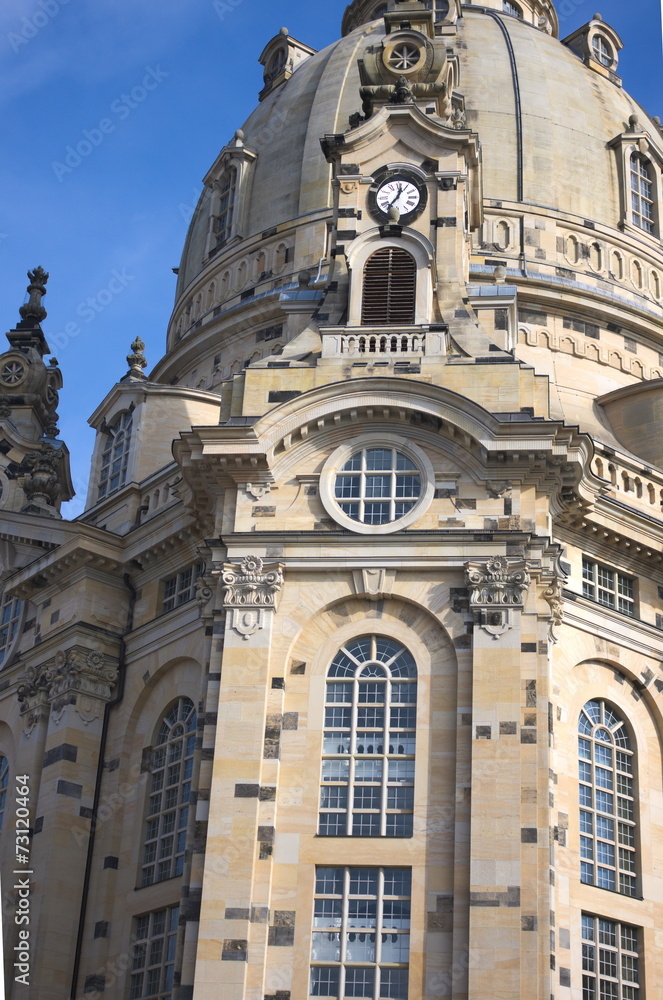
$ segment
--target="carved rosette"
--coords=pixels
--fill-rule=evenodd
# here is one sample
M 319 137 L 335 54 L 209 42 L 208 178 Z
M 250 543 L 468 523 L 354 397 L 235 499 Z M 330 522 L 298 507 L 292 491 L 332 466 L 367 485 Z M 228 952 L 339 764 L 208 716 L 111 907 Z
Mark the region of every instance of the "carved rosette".
M 262 558 L 255 556 L 247 556 L 238 564 L 224 564 L 222 574 L 224 607 L 232 611 L 232 627 L 247 640 L 258 631 L 266 626 L 266 612 L 276 611 L 278 596 L 284 584 L 283 564 L 276 564 L 265 567 Z
M 495 557 L 483 562 L 468 562 L 465 567 L 467 583 L 470 589 L 470 605 L 477 623 L 483 630 L 497 639 L 512 627 L 511 622 L 512 611 L 522 609 L 525 595 L 530 585 L 531 579 L 525 560 L 510 560 L 505 557 Z

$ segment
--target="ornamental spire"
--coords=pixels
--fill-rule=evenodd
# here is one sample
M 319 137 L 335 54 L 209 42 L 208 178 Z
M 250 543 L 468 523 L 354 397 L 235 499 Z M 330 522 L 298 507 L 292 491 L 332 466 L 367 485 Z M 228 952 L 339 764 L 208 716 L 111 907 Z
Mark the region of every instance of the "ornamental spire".
M 123 380 L 147 380 L 142 369 L 146 368 L 148 363 L 144 354 L 145 344 L 138 335 L 131 345 L 131 353 L 127 355 L 126 359 L 129 366 L 129 370 Z
M 50 275 L 40 266 L 31 271 L 26 272 L 30 282 L 27 289 L 29 296 L 29 301 L 20 307 L 19 312 L 24 322 L 30 319 L 35 319 L 37 324 L 46 318 L 47 312 L 42 304 L 42 299 L 48 290 L 45 287 Z

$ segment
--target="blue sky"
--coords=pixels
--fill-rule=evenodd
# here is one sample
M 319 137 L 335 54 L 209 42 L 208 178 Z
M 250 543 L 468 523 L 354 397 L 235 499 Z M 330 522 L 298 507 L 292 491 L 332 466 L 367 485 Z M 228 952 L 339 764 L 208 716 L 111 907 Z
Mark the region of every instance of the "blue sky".
M 136 333 L 143 337 L 150 366 L 161 356 L 175 289 L 175 275 L 185 234 L 206 170 L 255 105 L 262 78 L 258 58 L 265 43 L 284 25 L 301 41 L 320 49 L 338 37 L 345 2 L 289 0 L 22 0 L 6 0 L 0 11 L 0 117 L 3 123 L 4 154 L 0 162 L 0 320 L 5 331 L 15 324 L 27 281 L 26 270 L 41 263 L 51 274 L 44 329 L 66 379 L 60 402 L 61 434 L 70 448 L 77 499 L 68 506 L 67 517 L 82 511 L 93 437 L 86 420 L 110 388 L 126 371 L 125 356 Z M 660 0 L 602 0 L 558 0 L 563 36 L 591 18 L 597 8 L 625 41 L 619 67 L 627 88 L 651 113 L 663 116 Z M 66 152 L 86 138 L 90 153 L 78 160 Z

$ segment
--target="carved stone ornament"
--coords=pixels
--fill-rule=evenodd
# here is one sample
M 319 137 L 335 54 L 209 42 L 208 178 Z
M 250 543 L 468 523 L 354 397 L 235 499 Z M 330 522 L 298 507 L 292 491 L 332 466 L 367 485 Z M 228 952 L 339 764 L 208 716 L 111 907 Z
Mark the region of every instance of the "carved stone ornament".
M 29 294 L 29 301 L 18 309 L 23 320 L 34 319 L 38 323 L 44 320 L 48 314 L 42 303 L 42 298 L 47 293 L 46 284 L 50 275 L 40 266 L 31 271 L 26 272 L 30 282 L 27 290 Z
M 488 481 L 486 484 L 486 489 L 490 497 L 495 498 L 502 498 L 509 494 L 511 494 L 513 486 L 511 481 Z
M 247 483 L 245 486 L 245 491 L 255 502 L 270 494 L 271 488 L 270 483 L 262 484 L 257 484 Z
M 222 576 L 224 607 L 245 609 L 258 608 L 275 610 L 278 595 L 284 585 L 283 565 L 278 563 L 265 568 L 262 558 L 255 556 L 245 556 L 239 564 L 224 564 Z
M 65 704 L 75 704 L 76 710 L 85 724 L 100 716 L 102 704 L 110 700 L 113 688 L 117 680 L 118 672 L 116 665 L 108 662 L 100 651 L 73 648 L 67 651 L 59 651 L 51 661 L 35 668 L 29 667 L 26 672 L 26 681 L 19 686 L 17 694 L 21 707 L 21 715 L 33 711 L 39 706 L 51 704 L 56 723 L 61 716 Z
M 383 568 L 365 568 L 363 569 L 353 570 L 353 575 L 356 593 L 360 596 L 365 596 L 374 601 L 391 595 L 396 575 L 396 571 Z
M 556 576 L 548 585 L 543 594 L 544 598 L 550 606 L 550 615 L 548 636 L 550 642 L 555 643 L 558 641 L 556 630 L 563 622 L 564 612 L 563 606 L 562 591 L 563 581 Z
M 470 592 L 470 603 L 477 625 L 496 640 L 512 627 L 512 614 L 514 610 L 522 608 L 525 594 L 531 582 L 526 562 L 522 560 L 510 560 L 504 557 L 494 557 L 485 562 L 467 562 L 466 567 L 466 577 Z
M 264 628 L 266 623 L 266 609 L 260 608 L 249 610 L 238 608 L 234 608 L 232 614 L 231 627 L 247 641 L 260 630 Z

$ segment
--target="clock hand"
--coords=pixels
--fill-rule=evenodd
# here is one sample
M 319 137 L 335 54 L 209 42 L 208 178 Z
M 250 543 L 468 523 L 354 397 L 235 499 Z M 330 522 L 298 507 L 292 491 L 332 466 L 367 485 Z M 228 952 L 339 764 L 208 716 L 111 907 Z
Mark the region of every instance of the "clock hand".
M 402 193 L 403 188 L 402 184 L 400 187 L 399 185 L 398 191 L 396 196 L 393 200 L 388 206 L 388 208 L 392 207 L 399 199 Z

